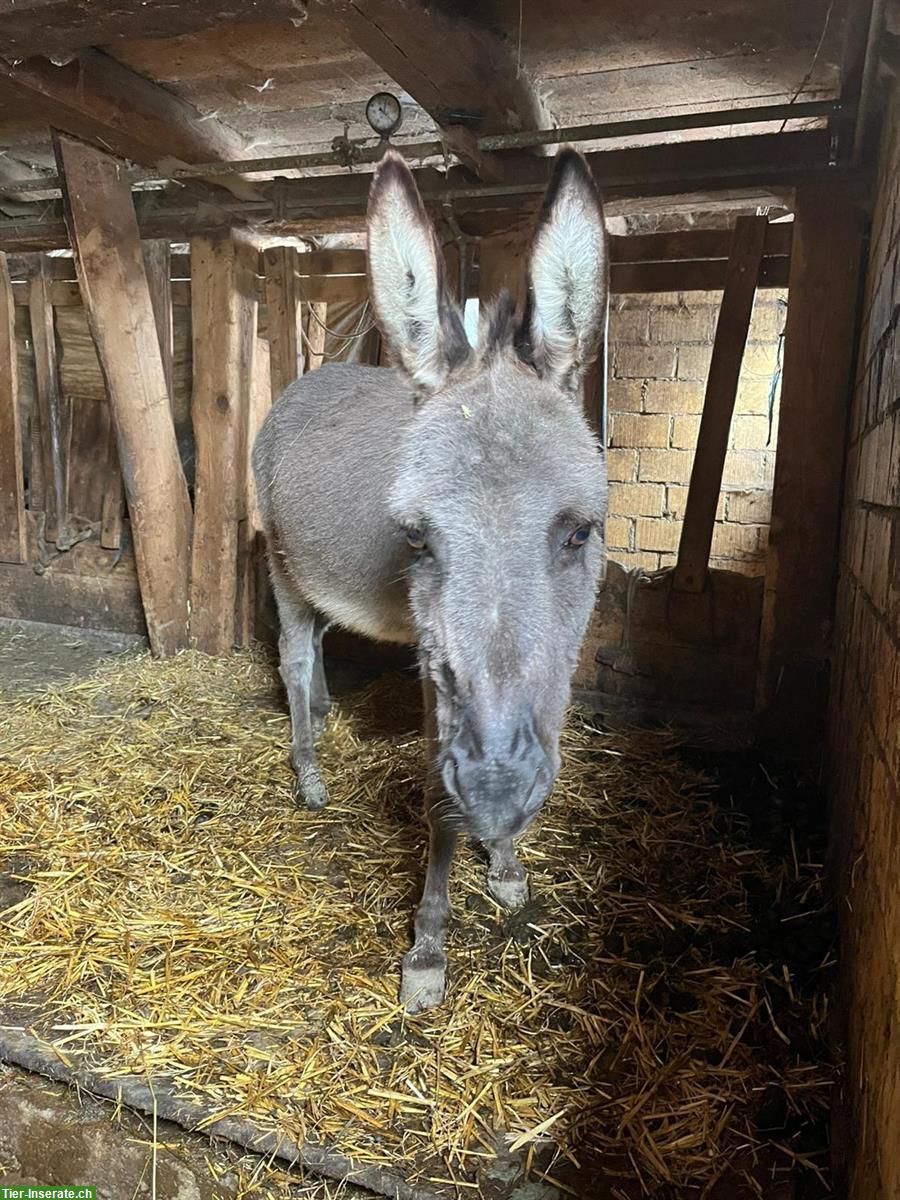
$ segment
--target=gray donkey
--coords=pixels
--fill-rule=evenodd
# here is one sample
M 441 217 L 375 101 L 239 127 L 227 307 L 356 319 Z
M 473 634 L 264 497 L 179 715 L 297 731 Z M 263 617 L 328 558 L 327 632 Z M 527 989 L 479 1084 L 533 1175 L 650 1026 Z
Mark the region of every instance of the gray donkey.
M 293 383 L 270 411 L 256 440 L 253 463 L 281 627 L 280 666 L 292 715 L 292 755 L 300 796 L 311 809 L 326 804 L 326 788 L 316 763 L 314 741 L 330 706 L 321 657 L 323 632 L 333 622 L 378 640 L 417 644 L 424 689 L 430 766 L 425 801 L 431 840 L 426 880 L 415 922 L 415 942 L 403 961 L 401 999 L 410 1013 L 436 1006 L 444 996 L 450 867 L 459 833 L 466 832 L 488 851 L 488 888 L 499 904 L 514 909 L 528 899 L 527 881 L 512 844 L 542 808 L 559 768 L 559 736 L 570 694 L 570 682 L 604 565 L 605 473 L 603 457 L 582 413 L 580 383 L 605 331 L 609 271 L 601 202 L 583 157 L 568 148 L 558 155 L 536 229 L 528 267 L 528 299 L 521 320 L 505 292 L 484 314 L 478 346 L 471 347 L 445 283 L 441 251 L 412 176 L 401 157 L 388 150 L 372 180 L 367 214 L 370 290 L 379 326 L 397 364 L 394 369 L 338 364 L 323 367 Z

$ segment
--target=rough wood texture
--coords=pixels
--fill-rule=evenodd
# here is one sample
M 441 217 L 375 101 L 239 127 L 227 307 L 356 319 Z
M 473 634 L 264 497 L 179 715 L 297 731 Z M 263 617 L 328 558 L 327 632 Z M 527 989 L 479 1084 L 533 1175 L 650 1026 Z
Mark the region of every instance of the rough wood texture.
M 738 384 L 763 251 L 767 222 L 765 217 L 740 218 L 736 224 L 714 343 L 674 577 L 674 586 L 677 591 L 701 592 L 706 584 L 714 525 Z
M 520 303 L 524 301 L 526 286 L 527 252 L 529 237 L 523 230 L 481 238 L 478 249 L 479 283 L 478 295 L 482 303 L 498 296 L 501 290 L 505 289 Z
M 760 189 L 785 188 L 816 179 L 836 180 L 835 170 L 828 167 L 829 142 L 825 131 L 816 131 L 693 141 L 588 153 L 586 158 L 602 190 L 606 213 L 667 210 L 673 203 L 660 197 L 677 196 L 682 207 L 697 208 L 713 192 L 760 196 Z M 141 217 L 142 236 L 179 238 L 224 229 L 245 220 L 266 221 L 278 219 L 280 232 L 309 236 L 364 228 L 369 178 L 364 173 L 311 177 L 255 185 L 263 199 L 245 202 L 225 197 L 215 206 L 187 202 L 181 194 L 161 200 Z M 453 200 L 457 220 L 466 234 L 496 233 L 531 219 L 549 178 L 550 159 L 515 153 L 505 163 L 505 184 L 481 186 L 466 169 L 455 167 L 445 174 L 427 166 L 413 171 L 426 203 L 439 215 L 444 201 Z M 27 251 L 65 245 L 65 230 L 55 206 L 47 206 L 37 221 L 0 222 L 0 250 Z
M 327 334 L 328 304 L 320 302 L 305 303 L 305 346 L 307 358 L 307 369 L 312 371 L 323 364 Z
M 280 397 L 290 383 L 297 379 L 303 370 L 303 354 L 300 325 L 300 303 L 297 284 L 297 250 L 290 245 L 265 249 L 263 256 L 265 279 L 265 298 L 267 314 L 267 329 L 272 397 Z
M 461 122 L 472 113 L 479 134 L 545 128 L 546 115 L 526 71 L 520 68 L 513 45 L 485 24 L 414 0 L 337 0 L 331 7 L 353 41 L 442 126 Z
M 22 106 L 51 126 L 100 145 L 111 152 L 145 165 L 157 166 L 175 160 L 189 163 L 240 158 L 246 149 L 241 138 L 213 118 L 206 116 L 172 93 L 127 68 L 108 55 L 97 50 L 85 49 L 72 62 L 60 67 L 43 58 L 5 61 L 0 58 L 0 99 Z M 239 196 L 250 196 L 254 192 L 239 178 L 216 177 L 215 182 Z
M 66 209 L 82 292 L 107 385 L 130 512 L 141 591 L 151 645 L 156 654 L 171 654 L 187 644 L 188 606 L 188 572 L 191 532 L 191 506 L 177 448 L 159 343 L 130 192 L 118 175 L 116 162 L 107 155 L 63 135 L 55 135 L 58 170 L 65 178 Z
M 30 507 L 33 511 L 45 513 L 44 537 L 64 549 L 70 544 L 67 517 L 67 433 L 70 427 L 71 409 L 70 401 L 61 395 L 54 314 L 50 293 L 46 259 L 42 255 L 30 283 L 29 301 L 35 370 L 36 402 L 32 413 Z
M 801 742 L 821 736 L 827 685 L 827 659 L 834 608 L 836 555 L 848 403 L 853 359 L 864 224 L 862 212 L 838 187 L 815 186 L 798 189 L 785 342 L 780 421 L 776 457 L 764 603 L 758 704 L 768 715 L 766 723 L 771 736 Z
M 245 517 L 240 521 L 238 533 L 238 590 L 236 604 L 236 644 L 243 646 L 249 645 L 257 635 L 257 614 L 270 603 L 268 573 L 262 524 L 257 507 L 255 484 L 250 462 L 253 444 L 272 402 L 273 395 L 270 362 L 270 343 L 258 336 L 255 340 L 254 358 L 251 373 L 250 407 L 246 445 L 245 474 L 246 500 Z
M 24 563 L 26 556 L 22 431 L 20 425 L 18 391 L 18 373 L 14 301 L 5 255 L 0 252 L 0 560 L 16 563 Z
M 142 243 L 142 254 L 159 340 L 167 391 L 171 401 L 174 396 L 174 338 L 172 305 L 170 247 L 166 240 L 156 239 Z
M 223 653 L 235 645 L 238 565 L 239 527 L 246 517 L 246 463 L 257 302 L 255 274 L 257 250 L 237 235 L 214 239 L 194 239 L 191 246 L 194 376 L 192 412 L 196 446 L 195 516 L 191 579 L 191 644 L 209 653 Z

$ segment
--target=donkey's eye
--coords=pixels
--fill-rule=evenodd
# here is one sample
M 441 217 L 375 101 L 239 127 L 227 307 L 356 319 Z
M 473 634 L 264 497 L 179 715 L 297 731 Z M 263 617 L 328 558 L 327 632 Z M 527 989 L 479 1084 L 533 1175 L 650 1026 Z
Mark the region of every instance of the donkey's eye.
M 406 539 L 410 547 L 420 551 L 425 549 L 427 545 L 427 540 L 423 532 L 417 528 L 406 528 L 405 533 Z
M 590 525 L 584 524 L 573 531 L 567 541 L 568 546 L 574 548 L 582 547 L 587 541 L 590 535 L 591 529 Z

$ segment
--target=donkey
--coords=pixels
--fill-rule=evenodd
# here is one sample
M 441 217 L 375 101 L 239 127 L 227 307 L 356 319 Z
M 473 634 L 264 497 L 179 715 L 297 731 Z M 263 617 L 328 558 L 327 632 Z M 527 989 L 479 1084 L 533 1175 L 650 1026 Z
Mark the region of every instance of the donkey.
M 413 178 L 400 155 L 388 150 L 372 178 L 367 217 L 370 291 L 378 323 L 396 364 L 393 368 L 328 364 L 293 383 L 268 414 L 254 445 L 253 464 L 280 624 L 280 666 L 292 718 L 292 758 L 301 800 L 316 810 L 328 799 L 313 747 L 330 705 L 322 660 L 322 636 L 331 622 L 376 639 L 417 645 L 424 692 L 430 766 L 424 799 L 431 840 L 424 892 L 416 913 L 414 945 L 403 959 L 401 1001 L 410 1013 L 432 1008 L 444 998 L 450 869 L 458 835 L 466 832 L 488 851 L 488 890 L 502 907 L 519 908 L 528 898 L 527 880 L 513 845 L 541 808 L 559 770 L 559 736 L 570 695 L 570 683 L 605 561 L 606 480 L 603 454 L 582 413 L 580 383 L 605 333 L 608 292 L 607 241 L 600 198 L 583 157 L 567 148 L 557 156 L 535 232 L 528 267 L 528 297 L 520 317 L 506 292 L 486 311 L 474 349 L 445 285 L 442 253 Z

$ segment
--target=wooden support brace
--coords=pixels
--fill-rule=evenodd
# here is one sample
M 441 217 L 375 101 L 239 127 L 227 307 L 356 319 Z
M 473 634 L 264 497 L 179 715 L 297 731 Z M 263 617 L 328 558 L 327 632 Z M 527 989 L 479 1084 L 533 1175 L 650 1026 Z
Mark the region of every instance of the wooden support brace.
M 838 183 L 798 188 L 785 339 L 782 385 L 760 645 L 760 665 L 757 707 L 767 715 L 768 736 L 798 745 L 807 737 L 815 741 L 821 733 L 828 687 L 828 663 L 836 581 L 842 483 L 866 219 L 860 207 Z
M 737 388 L 763 252 L 767 222 L 765 217 L 748 217 L 737 219 L 713 349 L 673 582 L 674 590 L 697 593 L 703 591 L 706 583 L 716 510 L 720 491 Z
M 278 246 L 264 250 L 265 297 L 267 313 L 268 357 L 271 375 L 271 396 L 276 399 L 303 373 L 303 354 L 300 327 L 300 299 L 297 276 L 297 250 L 291 246 Z
M 187 644 L 188 606 L 188 574 L 191 532 L 191 506 L 177 447 L 157 328 L 143 262 L 136 217 L 129 187 L 122 179 L 115 159 L 66 135 L 53 133 L 58 172 L 63 178 L 65 211 L 83 298 L 105 380 L 116 430 L 119 458 L 128 502 L 141 594 L 151 646 L 158 655 L 173 653 Z
M 23 449 L 19 410 L 14 298 L 5 255 L 0 252 L 0 561 L 25 563 L 27 556 L 24 498 Z
M 194 239 L 191 244 L 191 266 L 194 374 L 192 412 L 196 446 L 195 515 L 191 580 L 191 645 L 208 653 L 227 653 L 236 644 L 240 529 L 247 516 L 246 463 L 257 311 L 256 268 L 258 252 L 243 236 L 233 233 L 223 237 Z

